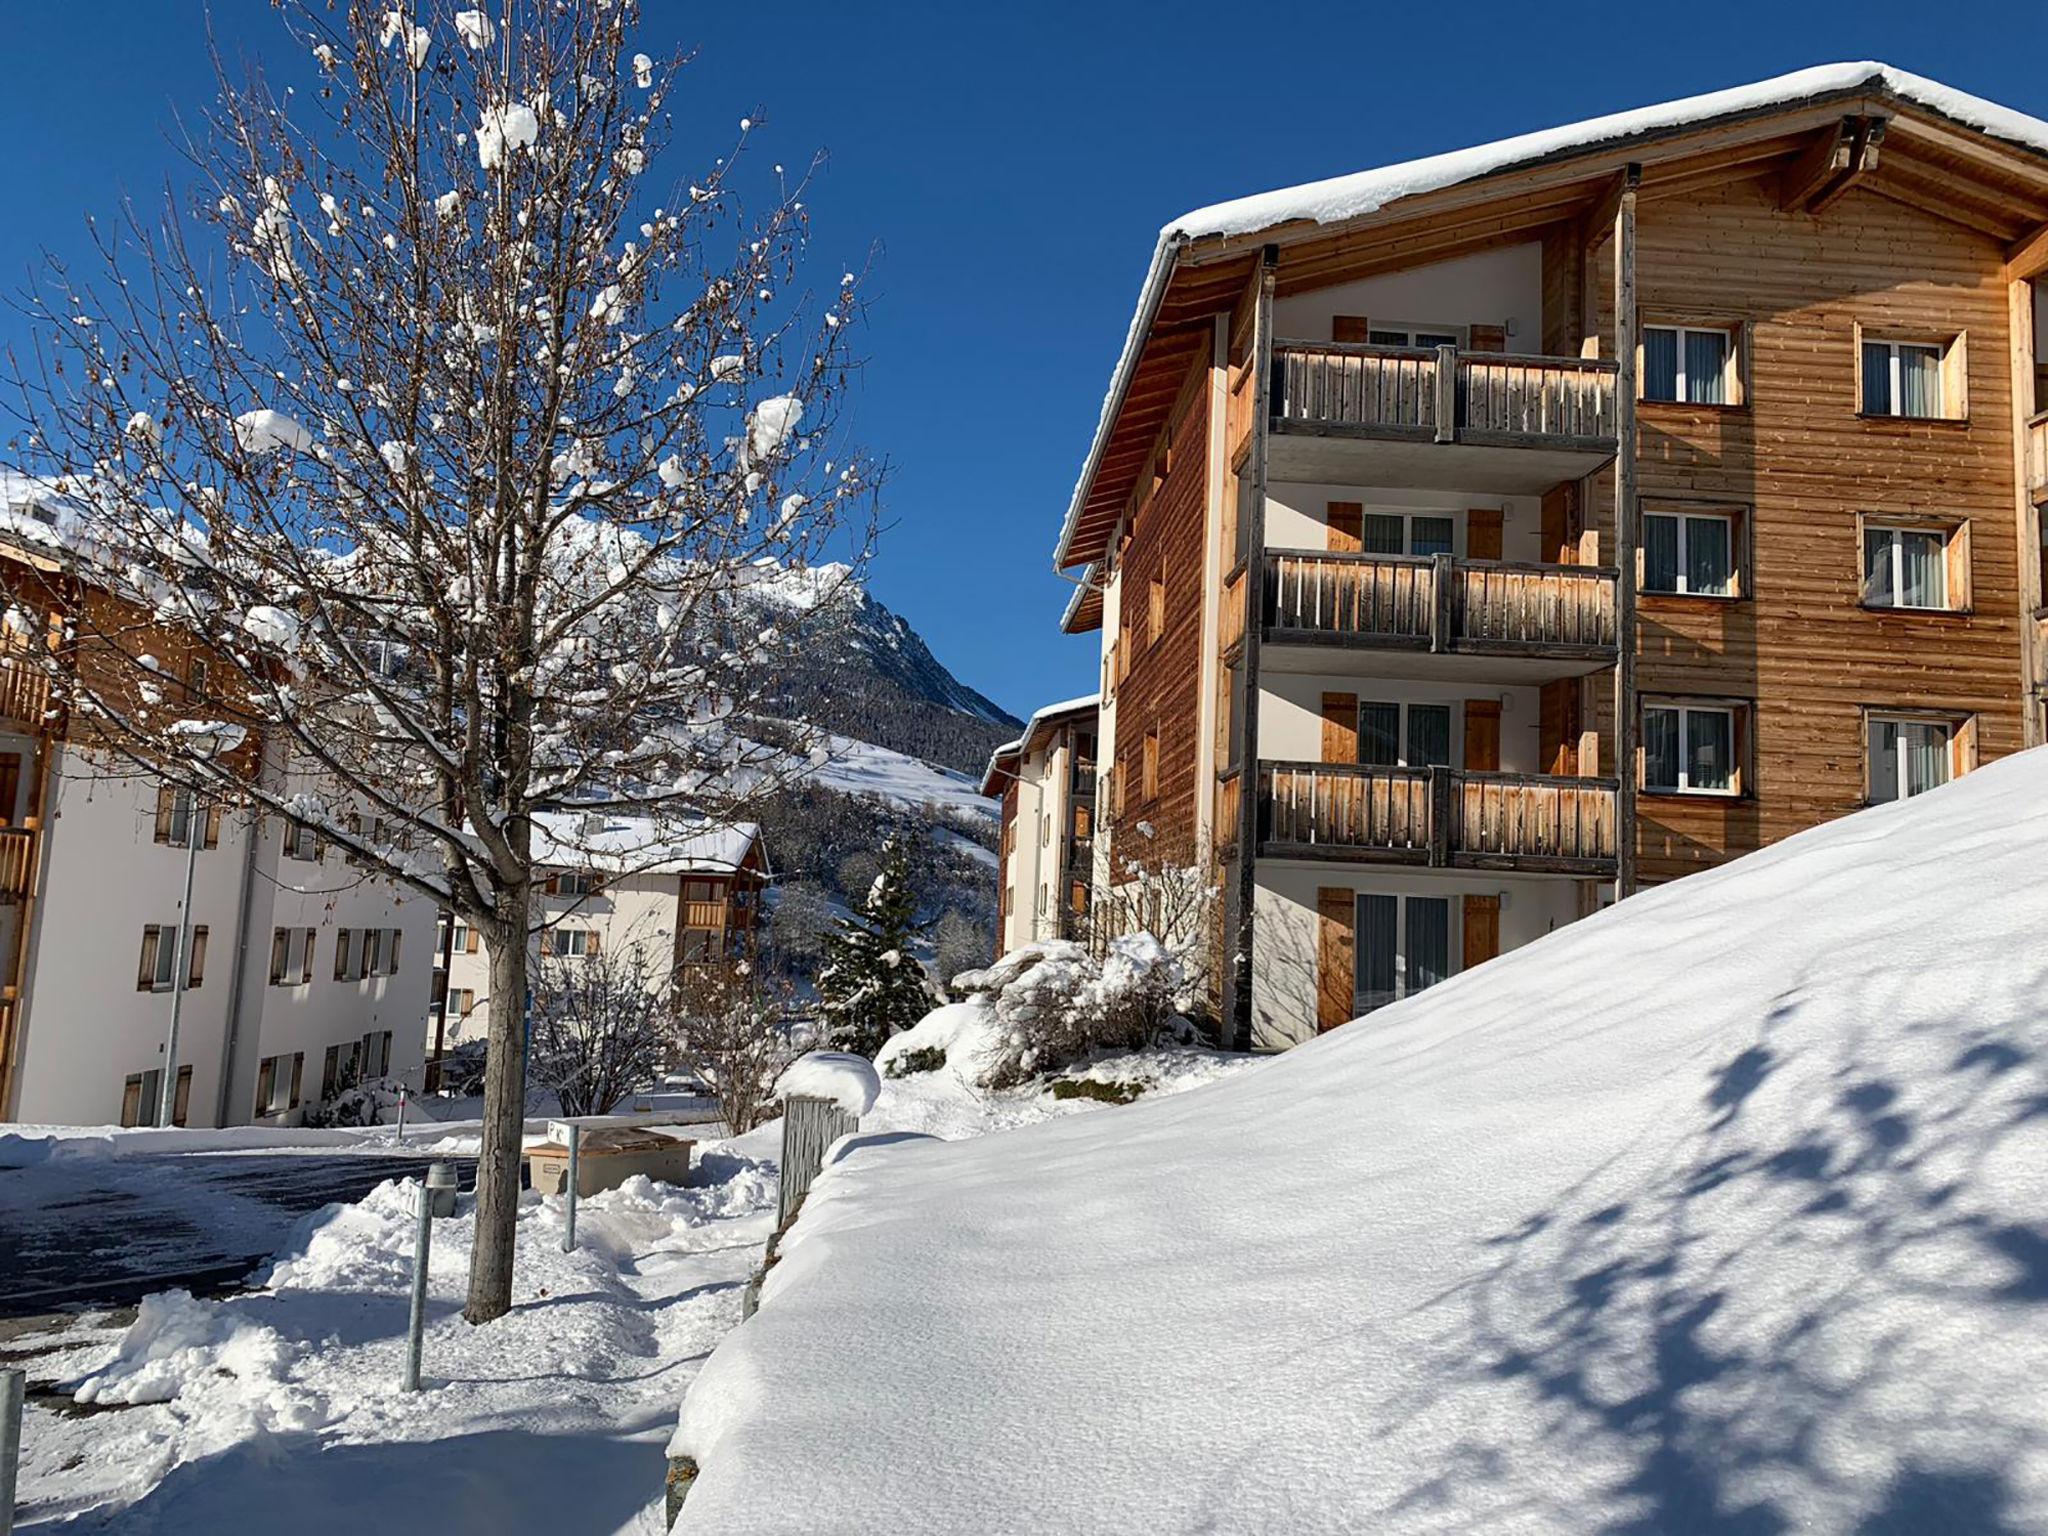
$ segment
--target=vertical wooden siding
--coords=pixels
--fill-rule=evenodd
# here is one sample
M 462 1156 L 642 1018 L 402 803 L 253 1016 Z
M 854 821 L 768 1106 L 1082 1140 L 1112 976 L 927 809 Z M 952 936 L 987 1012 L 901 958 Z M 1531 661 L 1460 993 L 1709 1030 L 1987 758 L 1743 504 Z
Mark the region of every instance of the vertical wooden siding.
M 1642 205 L 1639 232 L 1640 311 L 1647 324 L 1667 315 L 1748 325 L 1748 406 L 1736 409 L 1648 404 L 1641 411 L 1639 471 L 1643 499 L 1722 502 L 1751 508 L 1749 599 L 1733 603 L 1648 597 L 1641 602 L 1640 692 L 1755 699 L 1753 800 L 1645 798 L 1641 807 L 1641 870 L 1646 881 L 1674 877 L 1859 808 L 1863 797 L 1863 709 L 1884 706 L 1976 714 L 1983 761 L 2017 749 L 2022 741 L 2008 313 L 2000 248 L 1990 238 L 1858 189 L 1818 217 L 1778 212 L 1768 184 L 1754 181 Z M 1885 615 L 1860 607 L 1859 514 L 1948 514 L 1971 521 L 1971 614 Z M 1856 325 L 1871 334 L 1934 338 L 1967 332 L 1968 422 L 1865 420 L 1856 414 Z M 1598 330 L 1612 348 L 1611 241 L 1600 253 Z M 1612 547 L 1611 490 L 1605 482 L 1591 499 L 1604 549 Z

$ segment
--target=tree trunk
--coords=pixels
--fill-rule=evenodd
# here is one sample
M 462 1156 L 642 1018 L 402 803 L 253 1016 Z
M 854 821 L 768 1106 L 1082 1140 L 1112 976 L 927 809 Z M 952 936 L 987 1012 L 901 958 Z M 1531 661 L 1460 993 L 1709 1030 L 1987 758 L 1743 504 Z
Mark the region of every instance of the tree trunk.
M 476 1179 L 476 1222 L 465 1316 L 472 1325 L 488 1322 L 510 1311 L 520 1187 L 520 1169 L 526 1090 L 528 961 L 527 920 L 529 885 L 502 888 L 495 922 L 487 936 L 490 952 L 489 1028 L 481 1146 Z

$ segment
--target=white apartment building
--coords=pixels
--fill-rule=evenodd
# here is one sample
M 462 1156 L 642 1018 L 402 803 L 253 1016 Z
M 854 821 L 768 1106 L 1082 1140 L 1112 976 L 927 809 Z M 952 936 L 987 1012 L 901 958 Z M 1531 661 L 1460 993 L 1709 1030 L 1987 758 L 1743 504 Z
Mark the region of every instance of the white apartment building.
M 34 1124 L 156 1124 L 163 1076 L 174 1071 L 174 1123 L 186 1125 L 289 1124 L 357 1077 L 418 1076 L 423 1056 L 435 913 L 432 902 L 356 865 L 282 818 L 239 805 L 202 807 L 91 752 L 20 733 L 0 737 L 0 806 L 8 812 L 0 840 L 14 856 L 0 861 L 0 941 L 26 939 L 6 947 L 13 1015 L 3 1118 Z M 178 957 L 187 848 L 195 840 L 189 941 Z M 173 996 L 183 985 L 175 1064 L 166 1055 Z M 30 781 L 46 758 L 46 782 Z
M 994 750 L 980 792 L 1002 803 L 1002 872 L 997 935 L 997 954 L 1040 940 L 1073 937 L 1088 912 L 1095 879 L 1098 696 L 1093 694 L 1042 708 L 1026 723 L 1023 736 Z
M 533 958 L 575 960 L 602 953 L 634 953 L 650 987 L 659 987 L 679 971 L 750 950 L 763 917 L 762 894 L 772 876 L 759 826 L 752 823 L 679 829 L 648 818 L 555 811 L 534 816 L 534 858 L 552 871 L 536 890 L 533 914 Z M 447 938 L 444 1020 L 433 1021 L 445 1048 L 487 1037 L 491 1006 L 490 951 L 479 932 L 457 917 Z

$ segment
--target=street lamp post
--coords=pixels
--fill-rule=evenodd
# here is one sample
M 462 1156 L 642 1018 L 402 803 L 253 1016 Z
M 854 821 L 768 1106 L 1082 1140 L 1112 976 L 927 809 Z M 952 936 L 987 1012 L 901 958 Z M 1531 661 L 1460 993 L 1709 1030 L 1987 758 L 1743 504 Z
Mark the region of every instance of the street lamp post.
M 186 829 L 186 856 L 180 917 L 173 957 L 171 1012 L 165 1047 L 165 1062 L 161 1081 L 157 1125 L 167 1127 L 173 1122 L 178 1062 L 178 1045 L 183 993 L 186 987 L 189 964 L 188 952 L 196 854 L 203 832 L 203 802 L 195 789 L 192 794 Z

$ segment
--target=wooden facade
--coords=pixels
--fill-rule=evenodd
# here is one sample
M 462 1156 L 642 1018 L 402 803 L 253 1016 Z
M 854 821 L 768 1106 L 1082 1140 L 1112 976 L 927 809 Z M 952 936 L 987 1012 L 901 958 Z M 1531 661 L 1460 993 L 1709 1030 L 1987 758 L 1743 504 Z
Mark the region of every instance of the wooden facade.
M 1209 821 L 1239 966 L 1225 1004 L 1239 1042 L 1249 1039 L 1262 903 L 1286 905 L 1313 933 L 1303 1014 L 1326 1025 L 1351 999 L 1327 968 L 1358 961 L 1348 904 L 1373 869 L 1486 870 L 1575 883 L 1576 911 L 1755 849 L 1871 802 L 1873 720 L 1938 726 L 1951 776 L 2041 740 L 2048 729 L 2048 360 L 2037 355 L 2048 283 L 2048 134 L 1995 138 L 1876 72 L 1852 83 L 1573 141 L 1570 148 L 1381 203 L 1336 224 L 1283 219 L 1252 234 L 1167 236 L 1061 543 L 1061 563 L 1088 563 L 1123 601 L 1113 657 L 1117 780 L 1154 790 L 1126 807 L 1175 836 Z M 1413 313 L 1381 334 L 1346 296 L 1333 320 L 1315 296 L 1500 252 L 1528 253 L 1532 300 L 1512 337 L 1495 312 Z M 1395 695 L 1427 701 L 1462 694 L 1463 764 L 1366 761 L 1357 700 Z M 1674 788 L 1649 778 L 1643 726 L 1683 712 L 1715 713 L 1714 778 Z M 1361 541 L 1361 506 L 1404 487 L 1461 529 L 1459 547 L 1415 550 Z M 1649 527 L 1719 529 L 1728 566 L 1698 588 L 1648 580 Z M 1906 535 L 1939 552 L 1939 602 L 1873 595 L 1873 552 Z M 1483 961 L 1527 906 L 1450 884 L 1460 960 Z M 1721 359 L 1691 398 L 1647 369 L 1691 334 Z M 1932 410 L 1879 375 L 1908 351 L 1938 379 Z M 1135 593 L 1163 578 L 1167 618 L 1160 636 L 1134 647 Z M 1502 497 L 1536 505 L 1522 558 L 1502 558 Z M 1518 688 L 1524 763 L 1501 769 L 1501 705 Z M 1204 668 L 1214 677 L 1212 779 L 1196 782 Z M 1322 688 L 1322 760 L 1302 762 L 1299 719 Z M 1207 540 L 1224 554 L 1207 602 L 1191 589 Z M 1303 546 L 1302 491 L 1328 547 Z

